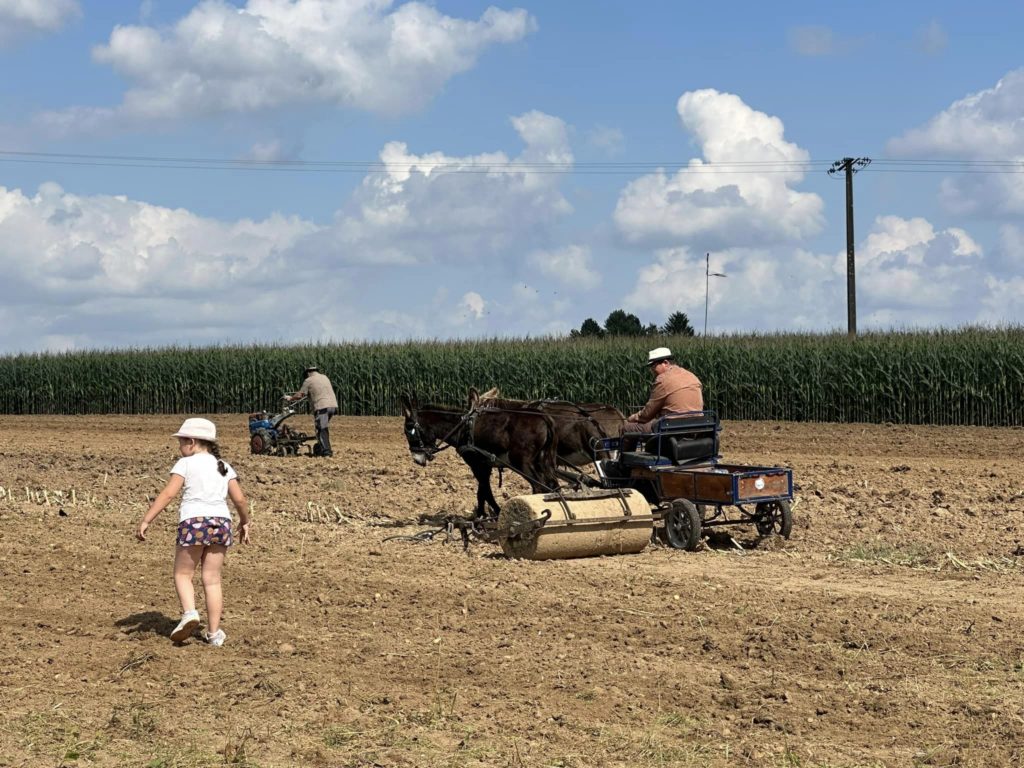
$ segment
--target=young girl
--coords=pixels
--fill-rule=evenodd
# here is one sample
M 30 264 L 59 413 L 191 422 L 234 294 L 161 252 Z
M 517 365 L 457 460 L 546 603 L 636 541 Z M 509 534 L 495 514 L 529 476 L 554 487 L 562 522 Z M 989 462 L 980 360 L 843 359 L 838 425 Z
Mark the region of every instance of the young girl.
M 242 543 L 249 543 L 250 518 L 247 501 L 239 485 L 235 471 L 221 459 L 216 442 L 216 426 L 207 419 L 189 417 L 175 434 L 182 458 L 172 467 L 170 480 L 151 505 L 138 527 L 137 538 L 145 542 L 147 528 L 163 509 L 183 490 L 180 506 L 174 573 L 175 588 L 182 607 L 182 618 L 169 637 L 176 643 L 187 639 L 201 622 L 196 608 L 193 575 L 200 562 L 208 616 L 208 626 L 202 637 L 212 645 L 220 648 L 227 637 L 219 626 L 223 607 L 221 580 L 221 571 L 228 547 L 233 544 L 230 513 L 226 501 L 229 496 L 239 515 Z

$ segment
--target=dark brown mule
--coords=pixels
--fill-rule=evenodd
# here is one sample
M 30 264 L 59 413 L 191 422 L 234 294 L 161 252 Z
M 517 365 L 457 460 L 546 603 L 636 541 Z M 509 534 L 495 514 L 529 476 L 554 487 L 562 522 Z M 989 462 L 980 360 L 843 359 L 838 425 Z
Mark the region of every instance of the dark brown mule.
M 596 460 L 595 443 L 601 439 L 619 436 L 625 417 L 618 409 L 610 405 L 598 403 L 575 403 L 563 400 L 546 400 L 524 401 L 501 399 L 499 390 L 495 388 L 479 395 L 470 390 L 470 403 L 477 402 L 485 406 L 493 402 L 505 403 L 507 407 L 540 411 L 551 418 L 555 426 L 558 462 L 575 470 Z
M 557 489 L 555 427 L 550 417 L 538 411 L 504 406 L 500 400 L 485 404 L 471 403 L 469 410 L 441 405 L 418 405 L 415 396 L 402 396 L 405 433 L 413 460 L 423 467 L 442 449 L 440 443 L 454 447 L 470 468 L 478 483 L 476 517 L 485 517 L 485 504 L 495 517 L 500 510 L 490 486 L 490 477 L 493 467 L 508 467 L 520 474 L 529 482 L 534 494 Z

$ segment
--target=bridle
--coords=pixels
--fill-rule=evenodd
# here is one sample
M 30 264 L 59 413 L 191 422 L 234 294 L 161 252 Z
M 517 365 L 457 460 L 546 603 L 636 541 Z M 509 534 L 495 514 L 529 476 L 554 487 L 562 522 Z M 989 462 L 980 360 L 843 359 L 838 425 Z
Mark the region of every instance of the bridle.
M 407 438 L 414 435 L 419 444 L 415 445 L 409 440 L 411 453 L 422 453 L 429 462 L 439 453 L 451 447 L 451 443 L 446 442 L 465 424 L 475 418 L 476 408 L 474 407 L 461 416 L 458 422 L 441 438 L 435 438 L 432 445 L 428 446 L 423 439 L 424 429 L 417 418 L 421 409 L 410 403 L 410 414 L 411 428 L 406 429 Z M 424 409 L 428 412 L 441 413 L 448 413 L 448 411 Z M 443 445 L 438 447 L 439 442 Z

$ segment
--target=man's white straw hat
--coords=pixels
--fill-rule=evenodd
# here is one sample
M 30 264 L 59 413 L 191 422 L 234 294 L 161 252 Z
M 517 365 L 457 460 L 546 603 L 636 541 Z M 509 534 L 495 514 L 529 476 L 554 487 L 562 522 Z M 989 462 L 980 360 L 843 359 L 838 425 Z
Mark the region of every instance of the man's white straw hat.
M 646 366 L 649 366 L 661 361 L 673 357 L 670 349 L 666 347 L 660 347 L 649 351 Z
M 190 418 L 185 420 L 179 430 L 172 436 L 183 438 L 190 438 L 214 442 L 216 441 L 216 427 L 214 423 L 204 418 Z

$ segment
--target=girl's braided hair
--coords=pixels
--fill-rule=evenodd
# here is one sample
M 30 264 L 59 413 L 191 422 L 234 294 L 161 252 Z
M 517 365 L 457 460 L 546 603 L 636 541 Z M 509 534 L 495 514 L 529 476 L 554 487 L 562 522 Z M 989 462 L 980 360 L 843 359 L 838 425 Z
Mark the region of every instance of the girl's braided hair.
M 227 476 L 227 469 L 220 455 L 219 447 L 216 442 L 214 442 L 203 440 L 197 440 L 197 442 L 204 444 L 209 453 L 213 455 L 217 460 L 217 468 L 219 473 L 223 476 Z

